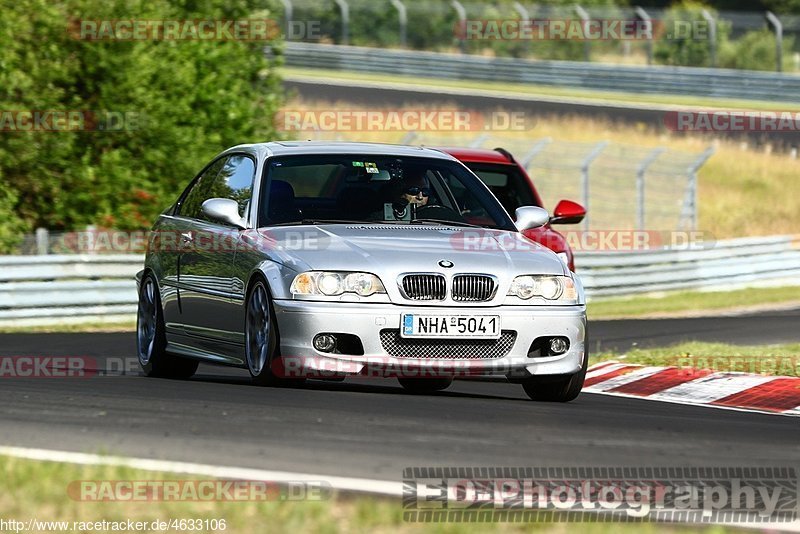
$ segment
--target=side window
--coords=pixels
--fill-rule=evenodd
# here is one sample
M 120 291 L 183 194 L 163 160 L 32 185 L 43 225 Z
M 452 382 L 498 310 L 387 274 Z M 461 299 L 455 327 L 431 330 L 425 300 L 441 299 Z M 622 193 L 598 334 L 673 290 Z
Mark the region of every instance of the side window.
M 179 215 L 190 218 L 201 218 L 201 209 L 202 203 L 210 197 L 205 196 L 210 186 L 225 163 L 226 159 L 223 157 L 212 163 L 192 185 L 190 189 L 185 195 L 182 200 L 178 210 Z
M 255 162 L 250 158 L 243 155 L 234 155 L 226 158 L 221 158 L 212 164 L 195 183 L 181 204 L 179 212 L 182 216 L 203 220 L 208 220 L 202 213 L 202 204 L 207 200 L 213 198 L 228 198 L 238 202 L 240 215 L 245 216 L 252 191 L 255 173 Z
M 242 155 L 233 155 L 228 160 L 214 181 L 213 194 L 207 198 L 228 198 L 236 201 L 239 205 L 239 212 L 241 216 L 246 216 L 249 202 L 251 197 L 255 174 L 255 162 L 249 157 Z

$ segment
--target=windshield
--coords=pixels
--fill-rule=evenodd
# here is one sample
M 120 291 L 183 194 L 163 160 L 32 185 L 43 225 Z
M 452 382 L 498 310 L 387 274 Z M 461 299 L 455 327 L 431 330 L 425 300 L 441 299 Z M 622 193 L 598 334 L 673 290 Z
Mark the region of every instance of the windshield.
M 540 202 L 536 199 L 531 187 L 527 180 L 514 165 L 499 165 L 475 163 L 465 163 L 469 168 L 486 184 L 508 213 L 514 216 L 516 209 L 522 206 L 540 206 Z
M 262 190 L 259 226 L 279 224 L 330 222 L 379 222 L 395 224 L 447 224 L 470 225 L 515 231 L 512 220 L 493 196 L 473 174 L 456 162 L 440 159 L 390 156 L 338 155 L 291 156 L 269 159 L 266 173 L 266 186 Z

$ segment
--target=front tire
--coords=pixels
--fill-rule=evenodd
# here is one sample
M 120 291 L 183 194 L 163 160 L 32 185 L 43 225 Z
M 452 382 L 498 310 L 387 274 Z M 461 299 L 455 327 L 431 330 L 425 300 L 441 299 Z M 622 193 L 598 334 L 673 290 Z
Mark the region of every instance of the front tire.
M 402 387 L 412 394 L 429 394 L 447 389 L 453 382 L 453 377 L 441 377 L 439 378 L 397 378 Z
M 153 274 L 146 274 L 141 283 L 137 316 L 137 353 L 140 365 L 145 375 L 151 377 L 186 379 L 194 375 L 199 365 L 199 361 L 182 358 L 169 354 L 166 350 L 167 345 L 164 321 L 159 292 Z
M 304 378 L 294 379 L 289 379 L 277 376 L 274 371 L 274 367 L 280 364 L 277 324 L 269 292 L 263 280 L 257 280 L 253 285 L 249 293 L 246 306 L 245 325 L 245 348 L 247 365 L 253 383 L 260 386 L 299 385 L 304 382 Z
M 576 373 L 568 375 L 552 375 L 534 376 L 524 379 L 522 383 L 524 390 L 531 400 L 537 401 L 554 402 L 569 402 L 577 398 L 583 387 L 588 366 L 588 354 L 584 351 L 584 359 L 581 369 Z

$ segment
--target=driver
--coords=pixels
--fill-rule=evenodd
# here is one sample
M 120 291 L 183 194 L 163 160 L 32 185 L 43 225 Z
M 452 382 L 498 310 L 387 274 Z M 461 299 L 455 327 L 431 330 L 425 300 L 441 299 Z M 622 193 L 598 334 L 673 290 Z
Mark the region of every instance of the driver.
M 431 193 L 431 189 L 427 178 L 422 174 L 415 177 L 411 177 L 404 180 L 398 185 L 400 192 L 399 198 L 393 202 L 393 209 L 396 218 L 404 218 L 409 205 L 414 207 L 410 208 L 414 211 L 427 205 L 429 201 Z

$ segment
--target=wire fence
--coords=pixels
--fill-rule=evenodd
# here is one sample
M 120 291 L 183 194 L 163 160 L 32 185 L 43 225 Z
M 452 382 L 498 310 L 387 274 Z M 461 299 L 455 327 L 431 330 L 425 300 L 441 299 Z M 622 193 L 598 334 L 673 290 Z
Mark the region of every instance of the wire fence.
M 411 132 L 396 141 L 405 144 L 415 144 L 433 147 L 459 146 L 492 149 L 500 147 L 509 151 L 528 172 L 547 207 L 551 208 L 561 199 L 569 199 L 583 204 L 588 213 L 582 224 L 585 230 L 696 230 L 698 209 L 697 194 L 697 173 L 713 153 L 712 147 L 701 153 L 682 151 L 664 147 L 648 147 L 603 141 L 585 142 L 560 141 L 549 138 L 533 139 L 460 133 L 444 135 Z M 318 140 L 346 141 L 353 140 L 340 133 L 332 134 L 320 132 L 313 137 Z
M 501 147 L 511 152 L 522 166 L 526 168 L 545 204 L 550 210 L 562 198 L 582 203 L 588 212 L 581 229 L 603 231 L 612 230 L 691 231 L 697 229 L 697 173 L 713 152 L 711 148 L 701 153 L 686 152 L 662 147 L 647 147 L 607 142 L 580 142 L 560 141 L 547 138 L 528 140 L 521 138 L 460 133 L 438 135 L 409 132 L 392 141 L 434 147 L 457 146 L 492 149 Z M 24 236 L 16 251 L 18 255 L 75 254 L 111 254 L 144 253 L 147 241 L 147 231 L 120 231 L 90 227 L 79 231 L 55 232 L 41 228 Z M 351 140 L 341 133 L 320 132 L 312 136 L 315 140 L 346 141 Z
M 800 70 L 800 14 L 775 14 L 765 11 L 735 11 L 694 8 L 674 11 L 659 7 L 596 5 L 583 4 L 551 5 L 509 0 L 330 0 L 282 0 L 287 40 L 380 47 L 395 47 L 433 51 L 455 51 L 511 57 L 632 63 L 664 62 L 657 49 L 659 44 L 689 40 L 698 43 L 690 54 L 703 53 L 703 62 L 692 66 L 726 66 L 725 54 L 730 62 L 737 62 L 736 56 L 756 48 L 773 48 L 759 51 L 758 57 L 775 53 L 763 66 L 746 68 Z M 467 31 L 468 25 L 480 21 L 490 24 L 482 29 L 493 29 L 492 22 L 539 21 L 565 22 L 569 30 L 588 31 L 590 21 L 619 21 L 645 27 L 650 38 L 629 38 L 622 32 L 609 31 L 598 38 L 522 38 L 515 32 L 510 36 L 494 33 L 475 35 Z M 761 38 L 744 45 L 741 50 L 733 50 L 725 41 L 736 41 L 751 33 L 761 34 Z M 313 31 L 290 31 L 308 22 L 314 23 Z

